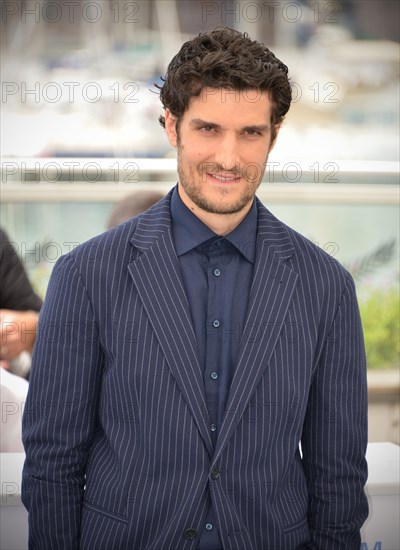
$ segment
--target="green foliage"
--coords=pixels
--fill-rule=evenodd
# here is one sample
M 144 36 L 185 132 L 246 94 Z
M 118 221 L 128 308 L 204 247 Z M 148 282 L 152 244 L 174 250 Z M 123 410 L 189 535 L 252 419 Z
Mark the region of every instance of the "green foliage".
M 360 301 L 360 309 L 364 333 L 368 368 L 372 369 L 389 368 L 399 367 L 400 351 L 399 323 L 400 311 L 400 294 L 398 288 L 392 287 L 388 289 L 375 288 L 370 291 L 364 300 Z
M 392 239 L 389 241 L 385 242 L 368 254 L 349 263 L 343 262 L 343 265 L 349 270 L 352 275 L 354 280 L 358 281 L 366 276 L 370 273 L 375 271 L 393 259 L 396 248 L 396 239 Z

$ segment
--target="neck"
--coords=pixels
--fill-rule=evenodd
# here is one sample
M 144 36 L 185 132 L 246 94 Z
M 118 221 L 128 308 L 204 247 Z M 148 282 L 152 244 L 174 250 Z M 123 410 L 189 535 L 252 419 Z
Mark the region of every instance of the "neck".
M 246 216 L 250 209 L 251 203 L 239 212 L 234 214 L 215 214 L 206 212 L 195 206 L 195 209 L 191 208 L 192 212 L 206 225 L 215 233 L 220 236 L 225 236 L 235 229 L 243 220 Z
M 241 223 L 248 213 L 252 205 L 252 200 L 239 211 L 231 214 L 217 214 L 208 212 L 199 207 L 190 199 L 181 186 L 178 186 L 178 191 L 183 203 L 190 209 L 193 214 L 197 217 L 208 227 L 215 233 L 220 236 L 224 236 L 228 234 L 236 228 Z

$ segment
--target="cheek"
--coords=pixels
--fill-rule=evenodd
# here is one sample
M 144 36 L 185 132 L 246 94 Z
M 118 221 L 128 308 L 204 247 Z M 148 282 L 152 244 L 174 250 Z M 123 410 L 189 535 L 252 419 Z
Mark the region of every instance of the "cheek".
M 195 165 L 199 165 L 203 163 L 211 161 L 212 152 L 207 150 L 209 149 L 203 145 L 205 144 L 197 143 L 190 143 L 190 147 L 188 144 L 186 147 L 184 145 L 180 146 L 186 163 Z
M 270 139 L 267 142 L 248 144 L 242 148 L 241 153 L 242 158 L 248 162 L 265 163 L 268 156 L 271 143 Z

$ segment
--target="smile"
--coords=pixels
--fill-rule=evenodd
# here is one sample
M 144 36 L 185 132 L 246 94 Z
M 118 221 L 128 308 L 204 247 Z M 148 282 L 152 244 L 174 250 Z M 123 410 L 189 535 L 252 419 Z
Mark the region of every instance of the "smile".
M 236 176 L 232 174 L 226 175 L 217 174 L 213 174 L 207 173 L 208 176 L 223 183 L 228 183 L 237 182 L 241 180 L 240 176 Z

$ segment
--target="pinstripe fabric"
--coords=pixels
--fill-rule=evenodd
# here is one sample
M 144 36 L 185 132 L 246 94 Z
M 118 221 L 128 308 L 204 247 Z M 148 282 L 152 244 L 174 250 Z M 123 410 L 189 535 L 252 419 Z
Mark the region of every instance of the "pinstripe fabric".
M 184 538 L 188 528 L 200 533 L 205 520 L 208 490 L 213 498 L 224 550 L 293 550 L 305 547 L 329 550 L 360 548 L 359 529 L 368 513 L 363 487 L 366 479 L 366 382 L 362 332 L 352 279 L 336 261 L 271 215 L 260 203 L 256 261 L 246 324 L 225 414 L 214 453 L 209 434 L 201 368 L 195 353 L 196 341 L 171 235 L 169 195 L 148 212 L 84 244 L 59 260 L 54 269 L 41 316 L 23 425 L 23 436 L 26 452 L 22 497 L 29 512 L 31 549 L 134 550 L 195 550 L 199 539 Z M 304 459 L 298 453 L 301 440 Z

